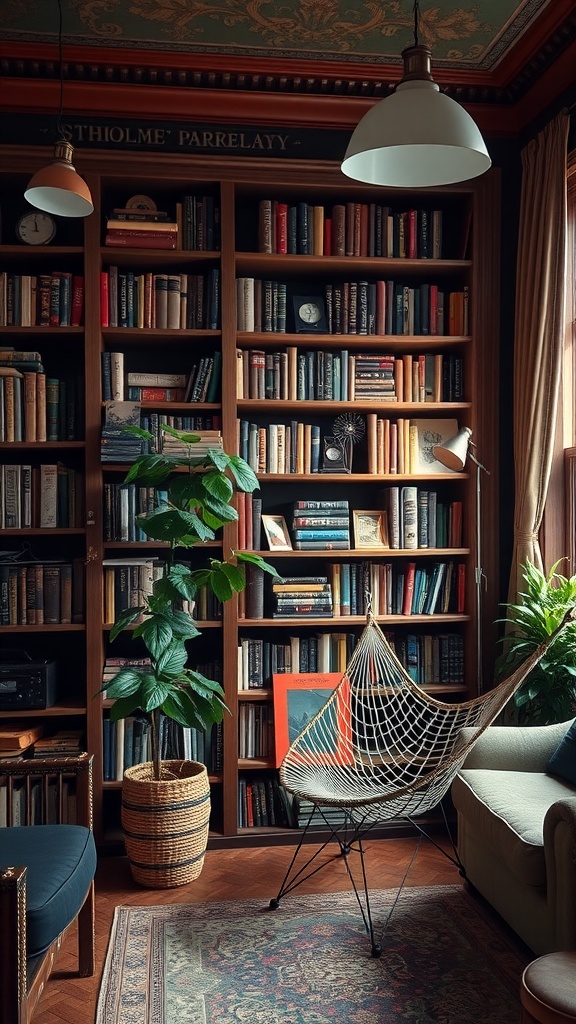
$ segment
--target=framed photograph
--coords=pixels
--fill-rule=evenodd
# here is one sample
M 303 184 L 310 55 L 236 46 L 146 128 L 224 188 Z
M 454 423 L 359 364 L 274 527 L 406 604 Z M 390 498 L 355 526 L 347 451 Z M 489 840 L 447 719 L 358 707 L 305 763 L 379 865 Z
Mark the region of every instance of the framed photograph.
M 294 331 L 301 333 L 327 333 L 327 327 L 324 295 L 317 293 L 312 294 L 302 294 L 293 296 Z
M 356 549 L 389 548 L 389 542 L 386 511 L 381 510 L 353 510 L 354 544 Z
M 269 546 L 270 550 L 277 549 L 292 550 L 292 544 L 284 517 L 280 515 L 276 515 L 262 514 L 262 523 Z
M 324 706 L 336 688 L 342 683 L 337 695 L 335 711 L 327 716 L 323 730 L 312 730 L 310 738 L 310 749 L 307 753 L 305 739 L 302 745 L 301 755 L 303 762 L 338 764 L 350 763 L 352 755 L 350 744 L 351 737 L 349 683 L 341 673 L 303 673 L 297 674 L 282 673 L 273 675 L 273 694 L 276 767 L 279 767 L 290 746 Z

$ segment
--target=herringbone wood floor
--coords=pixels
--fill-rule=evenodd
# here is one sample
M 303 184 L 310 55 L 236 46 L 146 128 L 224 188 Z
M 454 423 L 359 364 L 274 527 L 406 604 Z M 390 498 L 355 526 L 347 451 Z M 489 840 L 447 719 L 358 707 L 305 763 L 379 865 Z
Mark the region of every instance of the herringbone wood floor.
M 119 904 L 149 905 L 261 898 L 266 902 L 277 892 L 293 852 L 293 845 L 208 850 L 201 876 L 189 885 L 169 890 L 150 890 L 139 887 L 132 880 L 127 860 L 122 857 L 100 857 L 96 880 L 96 972 L 93 978 L 81 979 L 76 976 L 75 935 L 67 935 L 58 957 L 55 970 L 42 995 L 34 1017 L 35 1024 L 94 1024 L 97 995 L 114 909 Z M 402 880 L 415 848 L 414 839 L 376 839 L 366 843 L 368 880 L 372 888 L 394 888 Z M 456 867 L 430 843 L 423 841 L 406 883 L 415 886 L 442 884 L 458 884 L 462 881 Z M 350 887 L 344 863 L 338 859 L 303 885 L 300 892 L 344 891 Z M 437 840 L 444 849 L 451 850 L 448 844 Z

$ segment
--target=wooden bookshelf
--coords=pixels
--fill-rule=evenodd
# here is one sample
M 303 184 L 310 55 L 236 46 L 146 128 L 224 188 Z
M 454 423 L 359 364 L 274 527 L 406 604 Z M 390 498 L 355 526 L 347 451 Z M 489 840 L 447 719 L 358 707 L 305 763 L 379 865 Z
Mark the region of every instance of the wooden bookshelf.
M 491 585 L 482 603 L 485 685 L 491 680 L 498 585 L 498 406 L 500 190 L 497 170 L 467 184 L 411 192 L 380 190 L 353 183 L 334 164 L 230 157 L 225 159 L 86 151 L 78 161 L 89 183 L 96 211 L 84 221 L 58 225 L 57 245 L 37 247 L 14 244 L 13 223 L 24 209 L 23 189 L 33 170 L 48 159 L 47 151 L 3 147 L 2 178 L 4 195 L 0 272 L 34 275 L 69 266 L 84 277 L 84 320 L 79 328 L 2 327 L 5 344 L 24 350 L 40 350 L 51 374 L 74 367 L 83 377 L 83 430 L 78 438 L 48 442 L 0 442 L 0 462 L 15 464 L 72 460 L 83 471 L 85 524 L 73 530 L 34 530 L 28 539 L 38 557 L 61 557 L 71 551 L 85 563 L 86 586 L 83 624 L 0 626 L 1 644 L 29 649 L 36 657 L 56 657 L 65 687 L 60 704 L 49 709 L 50 721 L 77 719 L 85 726 L 88 749 L 94 754 L 96 835 L 101 844 L 118 828 L 120 782 L 103 782 L 103 708 L 99 690 L 106 655 L 136 655 L 128 638 L 109 645 L 109 625 L 103 624 L 103 559 L 161 553 L 163 546 L 105 540 L 104 483 L 120 483 L 127 467 L 100 460 L 102 351 L 122 351 L 134 370 L 183 371 L 194 354 L 222 351 L 222 388 L 215 403 L 143 403 L 147 411 L 220 417 L 225 451 L 237 450 L 237 420 L 254 419 L 262 426 L 299 420 L 315 423 L 322 436 L 329 434 L 335 417 L 346 412 L 408 418 L 449 418 L 472 428 L 482 461 L 491 471 L 483 484 L 482 565 Z M 397 484 L 429 485 L 463 506 L 462 539 L 458 547 L 414 550 L 263 551 L 283 575 L 323 575 L 331 563 L 391 562 L 396 568 L 409 560 L 422 566 L 441 559 L 466 564 L 465 611 L 430 615 L 381 614 L 378 621 L 396 636 L 453 631 L 462 637 L 464 665 L 461 681 L 431 682 L 428 688 L 443 698 L 458 700 L 475 695 L 476 684 L 475 479 L 472 473 L 378 475 L 367 471 L 365 450 L 358 444 L 350 474 L 261 473 L 262 511 L 287 516 L 294 499 L 348 497 L 351 509 L 379 509 L 380 489 Z M 327 283 L 392 279 L 414 287 L 431 281 L 448 290 L 470 289 L 469 330 L 457 334 L 313 335 L 293 330 L 289 304 L 285 332 L 236 331 L 236 278 L 250 277 L 287 283 L 289 293 L 322 294 Z M 237 390 L 237 350 L 284 351 L 288 345 L 304 351 L 406 353 L 445 353 L 463 357 L 463 394 L 457 402 L 406 402 L 303 400 L 239 398 Z M 259 207 L 262 199 L 298 205 L 386 204 L 393 210 L 442 209 L 445 228 L 445 248 L 440 258 L 310 255 L 257 252 Z M 241 617 L 241 602 L 224 604 L 221 621 L 210 620 L 190 659 L 201 662 L 219 655 L 230 714 L 224 721 L 222 770 L 213 773 L 213 815 L 210 834 L 233 843 L 256 841 L 256 830 L 237 827 L 238 776 L 272 770 L 272 757 L 238 759 L 238 715 L 240 702 L 272 701 L 270 680 L 261 691 L 238 691 L 238 643 L 247 636 L 278 644 L 294 633 L 307 637 L 321 631 L 360 633 L 366 617 L 360 614 L 331 618 L 275 619 L 267 602 L 263 617 Z M 217 330 L 101 327 L 100 274 L 111 265 L 142 272 L 205 273 L 216 267 L 220 275 L 220 318 Z M 185 195 L 210 194 L 220 207 L 221 249 L 202 251 L 114 248 L 104 245 L 106 215 L 136 193 L 152 196 L 160 209 L 172 211 Z M 4 530 L 3 549 L 18 550 L 24 538 L 20 530 Z M 238 546 L 237 526 L 226 527 L 222 540 L 223 549 Z M 466 244 L 458 234 L 470 218 L 472 228 Z M 279 830 L 267 827 L 267 837 Z

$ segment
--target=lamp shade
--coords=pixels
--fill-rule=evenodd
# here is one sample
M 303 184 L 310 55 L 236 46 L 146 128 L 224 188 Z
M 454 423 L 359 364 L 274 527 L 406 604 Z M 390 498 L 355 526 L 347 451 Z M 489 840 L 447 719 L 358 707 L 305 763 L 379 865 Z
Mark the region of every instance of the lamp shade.
M 94 208 L 90 191 L 86 183 L 76 171 L 71 162 L 73 151 L 72 145 L 64 140 L 59 140 L 55 146 L 53 162 L 35 173 L 29 183 L 25 192 L 25 197 L 29 203 L 37 208 L 55 215 L 71 217 L 83 217 L 92 213 Z
M 432 451 L 435 458 L 444 466 L 454 471 L 462 471 L 465 465 L 468 453 L 472 431 L 469 427 L 461 427 L 457 434 L 442 444 L 433 446 Z
M 366 183 L 399 187 L 422 187 L 468 180 L 485 172 L 492 164 L 481 134 L 472 117 L 456 102 L 441 92 L 432 79 L 430 71 L 431 53 L 426 47 L 415 46 L 403 51 L 404 75 L 393 94 L 374 105 L 363 117 L 352 134 L 341 168 L 347 176 Z

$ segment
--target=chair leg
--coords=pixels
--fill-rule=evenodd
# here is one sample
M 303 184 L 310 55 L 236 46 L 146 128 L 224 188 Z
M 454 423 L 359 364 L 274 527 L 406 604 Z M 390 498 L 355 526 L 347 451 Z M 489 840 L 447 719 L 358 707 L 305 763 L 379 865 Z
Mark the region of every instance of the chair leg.
M 330 834 L 320 847 L 314 851 L 300 868 L 296 869 L 296 863 L 302 849 L 310 825 L 315 812 L 322 814 L 322 808 L 318 806 L 312 809 L 310 816 L 302 832 L 296 849 L 276 897 L 270 900 L 269 909 L 279 909 L 281 899 L 318 872 L 332 863 L 335 857 L 325 860 L 313 867 L 318 858 L 333 840 L 339 845 L 339 852 L 336 856 L 343 857 L 348 875 L 363 918 L 366 931 L 370 939 L 372 957 L 381 956 L 381 945 L 376 943 L 370 905 L 369 892 L 365 867 L 362 839 L 372 828 L 371 824 L 365 825 L 363 821 L 354 824 L 347 816 L 345 823 L 336 827 L 324 818 Z M 358 853 L 360 857 L 362 878 L 362 886 L 360 890 L 350 866 L 349 857 L 350 853 Z
M 78 957 L 79 973 L 81 977 L 93 976 L 95 969 L 95 906 L 94 883 L 92 882 L 85 901 L 78 915 Z

